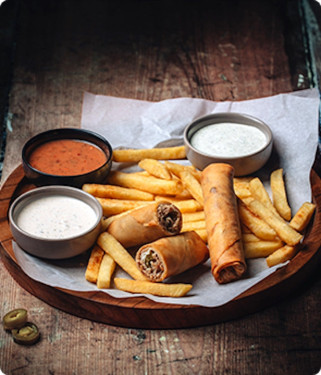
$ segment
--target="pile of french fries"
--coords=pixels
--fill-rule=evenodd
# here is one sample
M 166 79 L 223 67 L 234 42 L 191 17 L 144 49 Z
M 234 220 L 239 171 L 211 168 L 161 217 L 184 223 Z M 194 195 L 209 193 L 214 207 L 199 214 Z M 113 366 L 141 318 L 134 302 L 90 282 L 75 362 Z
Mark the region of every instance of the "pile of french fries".
M 122 245 L 106 231 L 111 222 L 120 216 L 140 207 L 159 201 L 167 200 L 175 204 L 181 210 L 183 221 L 182 232 L 191 231 L 197 232 L 203 240 L 207 243 L 207 233 L 205 227 L 204 203 L 200 180 L 201 172 L 194 167 L 181 164 L 174 161 L 186 158 L 184 146 L 167 148 L 157 148 L 138 150 L 114 150 L 113 161 L 137 163 L 142 171 L 130 173 L 111 171 L 106 185 L 85 184 L 82 189 L 94 196 L 101 204 L 104 215 L 102 232 L 97 241 L 97 245 L 93 248 L 86 271 L 86 280 L 96 283 L 98 288 L 110 288 L 114 271 L 117 265 L 127 272 L 133 279 L 113 278 L 115 287 L 125 291 L 175 297 L 184 296 L 193 286 L 189 284 L 174 284 L 154 283 L 147 281 L 138 269 L 134 259 Z M 303 203 L 299 210 L 293 216 L 288 202 L 282 168 L 271 172 L 270 180 L 271 198 L 260 178 L 254 177 L 234 178 L 234 189 L 237 199 L 245 255 L 247 259 L 264 257 L 269 267 L 292 259 L 298 252 L 303 233 L 311 218 L 315 209 L 315 204 L 308 202 Z

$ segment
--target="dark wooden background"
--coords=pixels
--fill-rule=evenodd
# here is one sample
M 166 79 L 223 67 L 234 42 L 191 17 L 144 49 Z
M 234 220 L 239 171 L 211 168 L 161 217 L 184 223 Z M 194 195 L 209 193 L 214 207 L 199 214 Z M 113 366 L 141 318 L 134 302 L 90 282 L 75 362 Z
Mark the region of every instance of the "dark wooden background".
M 83 93 L 88 91 L 98 94 L 157 101 L 164 99 L 185 96 L 219 101 L 251 99 L 318 86 L 321 65 L 320 6 L 313 0 L 176 1 L 138 0 L 133 1 L 75 0 L 7 0 L 0 6 L 0 89 L 1 149 L 5 153 L 2 177 L 3 183 L 20 161 L 21 147 L 28 138 L 38 132 L 55 127 L 79 127 Z M 15 282 L 0 261 L 0 316 L 15 307 L 24 306 L 29 310 L 30 319 L 37 323 L 42 333 L 42 340 L 33 347 L 18 347 L 7 332 L 0 330 L 0 369 L 6 374 L 205 374 L 315 374 L 321 369 L 321 283 L 320 272 L 311 275 L 310 281 L 280 302 L 267 309 L 240 319 L 200 328 L 173 330 L 148 330 L 114 327 L 82 319 L 55 309 L 30 294 Z

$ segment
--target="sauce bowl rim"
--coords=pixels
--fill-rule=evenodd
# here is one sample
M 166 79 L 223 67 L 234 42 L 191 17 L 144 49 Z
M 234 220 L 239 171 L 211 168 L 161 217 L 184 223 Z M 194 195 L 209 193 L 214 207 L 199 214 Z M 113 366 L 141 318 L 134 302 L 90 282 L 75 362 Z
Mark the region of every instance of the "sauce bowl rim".
M 223 161 L 226 160 L 237 160 L 249 158 L 261 153 L 269 147 L 273 141 L 273 134 L 271 129 L 265 122 L 254 116 L 243 113 L 237 112 L 217 112 L 202 116 L 197 118 L 191 122 L 185 127 L 183 136 L 185 144 L 196 153 L 208 159 L 214 159 Z M 216 123 L 228 122 L 240 124 L 239 120 L 243 120 L 245 122 L 240 125 L 246 125 L 255 127 L 263 132 L 267 137 L 265 145 L 253 152 L 238 156 L 225 156 L 213 154 L 206 153 L 194 147 L 191 143 L 191 139 L 194 134 L 200 129 L 207 126 L 212 125 L 212 123 L 207 123 L 207 121 L 217 119 L 221 120 Z M 191 134 L 190 134 L 193 129 L 198 126 L 198 129 Z M 246 120 L 252 121 L 252 123 L 247 123 Z M 228 117 L 225 121 L 221 118 Z M 239 121 L 235 121 L 238 119 Z M 213 125 L 215 125 L 214 121 Z
M 27 140 L 22 149 L 22 160 L 25 165 L 33 172 L 38 174 L 44 177 L 53 177 L 61 180 L 66 179 L 81 177 L 85 177 L 94 173 L 105 167 L 107 165 L 112 161 L 113 154 L 113 150 L 111 145 L 105 137 L 97 133 L 90 130 L 78 128 L 71 128 L 66 127 L 62 128 L 57 128 L 48 130 L 37 134 Z M 100 166 L 86 173 L 75 174 L 69 175 L 63 175 L 47 173 L 35 168 L 29 163 L 29 159 L 27 155 L 27 151 L 33 144 L 39 140 L 39 142 L 34 149 L 44 143 L 61 139 L 71 139 L 83 141 L 91 143 L 98 147 L 102 151 L 106 157 L 106 162 Z M 89 136 L 93 139 L 97 139 L 103 143 L 107 147 L 108 151 L 108 156 L 105 150 L 94 142 L 95 141 L 85 139 L 85 136 Z M 74 133 L 75 137 L 68 137 L 64 136 L 64 133 Z M 50 139 L 46 139 L 46 137 L 57 134 L 57 137 Z M 82 134 L 84 138 L 77 137 Z M 40 140 L 45 137 L 43 141 Z
M 48 185 L 46 186 L 38 187 L 22 194 L 15 199 L 10 206 L 8 214 L 9 222 L 15 229 L 23 235 L 33 240 L 45 243 L 60 243 L 75 240 L 84 236 L 85 236 L 94 230 L 100 225 L 103 215 L 103 211 L 99 202 L 90 194 L 80 189 L 71 186 L 57 185 Z M 87 204 L 95 211 L 96 219 L 94 223 L 89 228 L 82 232 L 72 236 L 61 238 L 46 238 L 34 235 L 22 229 L 16 222 L 15 211 L 21 205 L 28 204 L 23 202 L 35 199 L 38 195 L 43 196 L 58 195 L 71 197 L 79 200 Z

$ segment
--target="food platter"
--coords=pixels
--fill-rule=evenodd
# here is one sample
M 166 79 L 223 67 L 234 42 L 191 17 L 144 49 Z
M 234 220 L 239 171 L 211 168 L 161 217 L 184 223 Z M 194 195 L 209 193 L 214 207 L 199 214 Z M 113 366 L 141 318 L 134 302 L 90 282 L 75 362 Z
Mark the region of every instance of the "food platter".
M 314 168 L 310 174 L 313 201 L 317 207 L 315 214 L 307 230 L 303 243 L 303 249 L 285 266 L 281 268 L 231 301 L 221 306 L 210 308 L 201 306 L 157 303 L 144 297 L 126 298 L 114 298 L 105 293 L 99 292 L 79 292 L 48 286 L 32 279 L 22 271 L 14 255 L 12 244 L 12 237 L 8 220 L 8 212 L 11 202 L 18 196 L 24 192 L 35 188 L 25 177 L 22 166 L 18 166 L 11 174 L 3 186 L 0 193 L 1 206 L 0 227 L 0 241 L 2 246 L 1 253 L 3 262 L 11 275 L 24 289 L 50 305 L 74 315 L 103 323 L 124 327 L 154 329 L 185 328 L 212 324 L 237 318 L 256 312 L 273 304 L 289 295 L 306 280 L 317 267 L 321 259 L 319 248 L 321 244 L 321 238 L 320 234 L 321 224 L 320 210 L 321 204 L 321 179 Z

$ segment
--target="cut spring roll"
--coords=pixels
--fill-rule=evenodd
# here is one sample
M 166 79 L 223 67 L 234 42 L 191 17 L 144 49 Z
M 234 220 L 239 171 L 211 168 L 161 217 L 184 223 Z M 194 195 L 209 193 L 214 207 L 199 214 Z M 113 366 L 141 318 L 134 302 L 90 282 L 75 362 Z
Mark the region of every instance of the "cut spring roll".
M 209 165 L 202 171 L 201 182 L 204 198 L 204 207 L 206 228 L 208 236 L 208 244 L 211 262 L 212 273 L 216 281 L 221 284 L 230 282 L 241 278 L 246 270 L 246 265 L 239 219 L 237 207 L 237 202 L 233 187 L 233 181 L 234 171 L 233 167 L 228 164 L 222 163 L 215 163 Z
M 179 209 L 173 204 L 169 202 L 159 201 L 142 207 L 132 211 L 114 220 L 108 227 L 108 232 L 112 235 L 126 248 L 140 245 L 151 242 L 162 237 L 176 235 L 181 231 L 182 223 L 182 215 Z
M 145 245 L 140 248 L 136 254 L 136 262 L 138 267 L 145 276 L 152 282 L 160 282 L 171 276 L 179 274 L 207 260 L 209 256 L 208 248 L 205 243 L 197 233 L 193 231 L 187 232 L 175 236 L 158 239 L 157 241 Z

